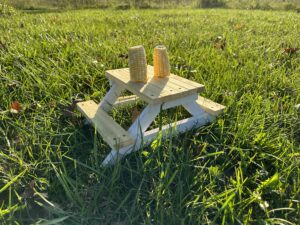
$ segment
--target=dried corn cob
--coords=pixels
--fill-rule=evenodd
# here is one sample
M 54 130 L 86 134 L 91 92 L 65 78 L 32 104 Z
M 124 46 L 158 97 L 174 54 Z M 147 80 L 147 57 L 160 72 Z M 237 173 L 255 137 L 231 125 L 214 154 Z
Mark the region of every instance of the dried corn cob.
M 146 83 L 148 78 L 147 75 L 147 64 L 145 51 L 143 46 L 141 44 L 140 46 L 136 46 L 129 48 L 129 62 L 130 76 L 130 80 L 134 82 L 142 82 Z
M 157 77 L 165 77 L 170 75 L 170 67 L 167 50 L 165 46 L 159 45 L 160 46 L 156 46 L 154 50 L 153 60 L 154 68 L 154 76 Z

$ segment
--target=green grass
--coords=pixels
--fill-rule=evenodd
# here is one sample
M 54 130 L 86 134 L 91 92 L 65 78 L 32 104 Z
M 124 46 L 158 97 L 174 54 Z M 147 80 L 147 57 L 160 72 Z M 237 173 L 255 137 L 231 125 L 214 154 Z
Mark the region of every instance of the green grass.
M 300 14 L 289 12 L 276 12 L 224 10 L 157 10 L 141 11 L 85 10 L 60 13 L 29 14 L 19 13 L 14 16 L 0 18 L 0 224 L 30 224 L 49 220 L 47 224 L 265 224 L 300 224 L 300 125 L 299 114 L 293 105 L 300 104 L 300 51 L 293 54 L 284 53 L 284 48 L 299 47 Z M 71 107 L 75 99 L 92 99 L 99 102 L 109 88 L 109 84 L 104 75 L 105 70 L 127 66 L 127 47 L 143 44 L 147 52 L 148 61 L 152 63 L 152 49 L 159 44 L 165 44 L 169 50 L 172 72 L 204 84 L 206 88 L 204 96 L 227 106 L 225 113 L 211 124 L 183 135 L 165 140 L 157 138 L 151 146 L 131 154 L 113 168 L 103 168 L 99 165 L 109 151 L 108 147 L 94 129 L 84 124 L 84 119 Z M 114 114 L 120 120 L 130 119 L 132 109 L 126 108 Z M 9 110 L 12 101 L 19 101 L 24 108 L 20 113 L 12 114 Z M 165 122 L 171 117 L 185 113 L 179 109 L 162 116 Z M 217 36 L 222 36 L 222 42 L 227 44 L 224 49 L 214 48 Z

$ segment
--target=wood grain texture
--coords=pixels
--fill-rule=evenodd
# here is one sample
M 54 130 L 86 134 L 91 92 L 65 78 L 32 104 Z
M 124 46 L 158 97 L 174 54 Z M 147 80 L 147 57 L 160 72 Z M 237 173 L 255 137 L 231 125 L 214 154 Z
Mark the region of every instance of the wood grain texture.
M 118 107 L 132 104 L 136 102 L 136 101 L 140 99 L 135 95 L 131 95 L 129 96 L 122 96 L 118 98 L 117 99 L 114 104 L 115 107 Z
M 212 115 L 217 116 L 221 114 L 224 110 L 226 107 L 213 101 L 203 97 L 199 96 L 197 100 L 196 99 L 197 104 L 199 104 L 203 110 Z
M 113 105 L 116 101 L 120 95 L 123 90 L 124 90 L 123 87 L 116 83 L 112 82 L 111 83 L 112 85 L 110 89 L 103 99 L 101 101 L 99 105 L 101 108 L 107 112 L 111 111 L 111 109 Z
M 109 116 L 105 111 L 98 107 L 98 105 L 93 101 L 89 100 L 84 102 L 77 103 L 77 107 L 80 112 L 89 120 L 101 135 L 106 143 L 107 142 L 112 149 L 119 149 L 133 144 L 134 140 L 130 134 L 126 131 Z
M 183 133 L 194 128 L 198 128 L 212 121 L 213 119 L 211 115 L 207 113 L 202 113 L 204 114 L 199 114 L 199 115 L 188 118 L 169 124 L 162 126 L 161 130 L 162 134 L 162 135 L 171 136 L 175 134 L 182 133 Z M 152 141 L 156 138 L 159 132 L 159 128 L 156 128 L 145 132 L 144 135 L 143 140 L 144 138 L 144 144 L 146 144 Z
M 130 77 L 129 68 L 118 69 L 106 71 L 106 76 L 113 81 L 117 83 L 124 88 L 130 91 L 137 96 L 143 100 L 149 103 L 162 103 L 195 93 L 198 93 L 204 91 L 204 85 L 200 84 L 172 74 L 170 76 L 162 78 L 158 78 L 154 77 L 154 70 L 152 66 L 147 66 L 148 74 L 148 83 L 136 83 L 130 81 Z

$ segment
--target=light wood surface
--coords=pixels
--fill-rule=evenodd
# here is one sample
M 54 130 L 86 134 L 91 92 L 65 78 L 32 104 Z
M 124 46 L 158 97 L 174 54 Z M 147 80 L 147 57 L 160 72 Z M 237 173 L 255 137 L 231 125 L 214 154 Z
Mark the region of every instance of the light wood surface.
M 112 108 L 113 105 L 117 100 L 121 93 L 121 92 L 125 89 L 116 83 L 111 82 L 112 85 L 109 91 L 102 100 L 99 105 L 101 108 L 107 112 L 109 112 Z
M 206 98 L 202 97 L 197 94 L 193 94 L 188 96 L 183 97 L 173 100 L 167 102 L 162 105 L 163 110 L 181 105 L 184 105 L 187 110 L 193 115 L 195 115 L 204 110 L 206 112 L 212 115 L 217 116 L 221 114 L 224 110 L 226 107 L 220 104 Z M 138 96 L 134 95 L 129 95 L 131 96 L 127 96 L 119 97 L 117 100 L 114 105 L 117 106 L 132 104 L 139 100 Z
M 114 104 L 115 107 L 123 106 L 132 104 L 136 102 L 136 101 L 140 99 L 135 95 L 131 95 L 129 96 L 122 96 L 118 98 L 117 99 Z
M 213 101 L 203 97 L 199 96 L 198 95 L 198 99 L 196 101 L 197 105 L 198 103 L 204 111 L 212 115 L 217 116 L 223 112 L 226 107 Z
M 111 148 L 115 149 L 119 149 L 125 147 L 134 143 L 134 140 L 129 133 L 122 128 L 119 124 L 114 121 L 112 117 L 111 117 L 93 101 L 89 100 L 84 102 L 77 103 L 78 110 L 89 120 L 101 135 L 105 141 L 109 144 Z
M 169 137 L 175 134 L 182 133 L 191 129 L 200 127 L 212 121 L 213 121 L 214 117 L 207 113 L 200 114 L 202 115 L 195 116 L 182 120 L 169 124 L 162 126 L 161 131 L 164 138 Z M 143 136 L 138 136 L 134 145 L 125 147 L 117 151 L 113 149 L 107 156 L 101 165 L 113 165 L 117 160 L 122 158 L 132 152 L 139 150 L 141 146 L 145 146 L 149 145 L 152 141 L 158 137 L 158 134 L 160 131 L 159 127 L 154 129 L 150 130 L 143 133 Z
M 130 81 L 130 75 L 129 68 L 118 69 L 106 71 L 106 76 L 111 80 L 136 95 L 143 100 L 149 103 L 162 103 L 195 93 L 198 93 L 204 91 L 204 85 L 200 84 L 178 76 L 173 74 L 167 77 L 161 78 L 156 78 L 153 76 L 154 72 L 153 67 L 148 65 L 147 69 L 148 77 L 148 82 L 144 84 L 145 83 L 137 83 Z

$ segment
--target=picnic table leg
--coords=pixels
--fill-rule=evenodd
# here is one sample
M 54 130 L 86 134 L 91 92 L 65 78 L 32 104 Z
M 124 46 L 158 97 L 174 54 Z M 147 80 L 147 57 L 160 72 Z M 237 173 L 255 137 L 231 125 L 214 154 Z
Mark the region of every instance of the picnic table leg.
M 205 112 L 199 104 L 195 101 L 192 101 L 188 103 L 184 103 L 183 106 L 192 116 L 196 118 L 197 117 L 199 118 L 199 116 L 204 115 L 205 115 L 205 122 L 210 122 L 214 120 L 215 118 L 215 117 Z M 203 123 L 202 119 L 196 119 L 199 124 L 201 124 Z
M 134 122 L 128 130 L 129 133 L 134 137 L 135 137 L 140 134 L 141 134 L 146 131 L 146 130 L 154 120 L 159 113 L 160 111 L 160 105 L 158 104 L 152 105 L 154 104 L 149 104 L 136 119 Z
M 121 94 L 121 92 L 125 89 L 118 85 L 118 84 L 111 81 L 110 82 L 112 85 L 109 91 L 108 92 L 99 104 L 99 107 L 108 112 L 112 109 L 113 104 L 115 103 L 117 99 Z
M 195 102 L 197 101 L 192 101 L 188 103 L 183 103 L 183 106 L 191 115 L 196 116 L 197 116 L 204 113 L 205 111 L 201 108 L 202 107 Z
M 215 116 L 206 112 L 196 101 L 197 100 L 192 100 L 185 103 L 178 100 L 174 101 L 171 101 L 163 105 L 159 104 L 149 104 L 143 111 L 131 126 L 128 131 L 132 136 L 135 140 L 135 144 L 130 146 L 125 147 L 117 150 L 113 149 L 103 162 L 102 165 L 112 165 L 119 159 L 132 152 L 140 149 L 143 144 L 151 142 L 156 136 L 159 130 L 158 128 L 154 129 L 150 131 L 146 131 L 147 129 L 154 120 L 159 113 L 161 109 L 165 109 L 174 107 L 181 104 L 192 116 L 192 117 L 170 124 L 163 126 L 162 129 L 164 135 L 167 134 L 168 130 L 172 131 L 174 129 L 179 133 L 181 133 L 196 127 L 199 127 L 212 121 L 215 119 Z
M 135 140 L 135 144 L 118 150 L 114 149 L 109 154 L 102 163 L 102 165 L 112 165 L 119 159 L 120 159 L 126 155 L 133 151 L 137 151 L 141 147 L 144 133 L 159 113 L 160 111 L 160 105 L 158 104 L 154 104 L 156 105 L 149 104 L 138 117 L 128 130 L 128 131 L 132 136 Z

